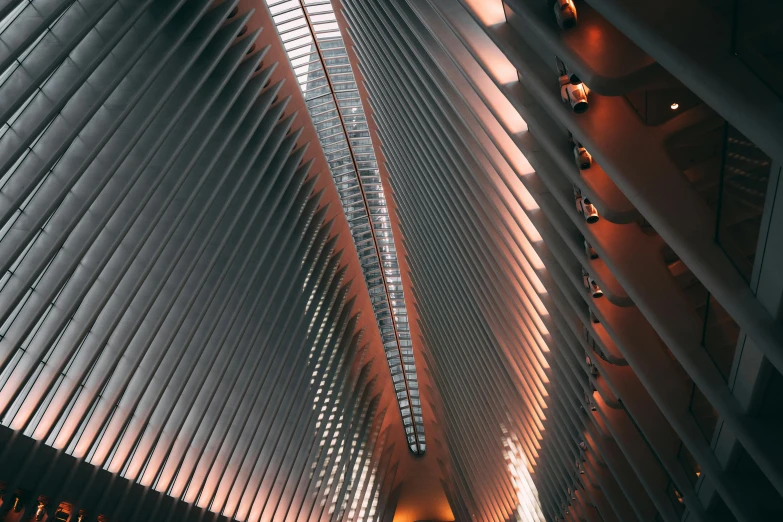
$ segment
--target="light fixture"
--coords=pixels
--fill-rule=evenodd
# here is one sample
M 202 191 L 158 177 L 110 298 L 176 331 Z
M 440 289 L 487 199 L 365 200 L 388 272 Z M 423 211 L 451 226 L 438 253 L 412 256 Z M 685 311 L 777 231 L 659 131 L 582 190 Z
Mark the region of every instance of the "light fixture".
M 670 105 L 670 108 L 673 110 L 677 110 L 679 108 L 679 104 L 675 102 Z

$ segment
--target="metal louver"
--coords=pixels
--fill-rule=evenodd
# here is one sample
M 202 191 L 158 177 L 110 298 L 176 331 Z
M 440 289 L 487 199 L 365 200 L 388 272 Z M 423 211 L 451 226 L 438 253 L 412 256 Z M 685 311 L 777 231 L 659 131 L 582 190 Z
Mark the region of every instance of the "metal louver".
M 317 521 L 348 504 L 372 517 L 382 506 L 377 458 L 386 439 L 380 428 L 384 416 L 368 365 L 354 367 L 364 349 L 354 307 L 322 193 L 314 191 L 318 174 L 311 172 L 293 115 L 284 115 L 292 87 L 270 82 L 276 63 L 261 63 L 269 49 L 254 48 L 261 30 L 247 30 L 252 13 L 237 13 L 238 0 L 213 5 L 211 0 L 0 1 L 0 190 L 0 519 L 13 505 L 30 512 L 43 509 L 51 519 L 87 515 L 90 520 L 263 520 L 303 517 Z

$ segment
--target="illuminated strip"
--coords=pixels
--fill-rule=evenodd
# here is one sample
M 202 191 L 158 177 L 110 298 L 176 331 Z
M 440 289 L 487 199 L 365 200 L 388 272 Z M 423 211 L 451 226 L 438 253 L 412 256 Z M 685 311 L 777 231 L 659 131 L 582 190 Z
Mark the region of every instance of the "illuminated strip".
M 340 195 L 354 239 L 375 313 L 396 393 L 409 448 L 413 453 L 423 454 L 426 448 L 418 382 L 400 272 L 388 210 L 366 119 L 350 64 L 331 4 L 328 0 L 266 0 L 299 82 Z

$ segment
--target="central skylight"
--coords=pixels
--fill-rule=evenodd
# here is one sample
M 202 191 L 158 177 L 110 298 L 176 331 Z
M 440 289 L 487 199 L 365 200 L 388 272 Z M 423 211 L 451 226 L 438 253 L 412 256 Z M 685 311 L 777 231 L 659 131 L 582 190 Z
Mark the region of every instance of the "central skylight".
M 330 0 L 266 0 L 279 34 L 292 65 L 337 187 L 356 247 L 392 376 L 409 448 L 414 454 L 423 454 L 426 448 L 418 383 L 406 308 L 397 257 L 387 205 L 364 111 L 344 43 L 331 4 Z

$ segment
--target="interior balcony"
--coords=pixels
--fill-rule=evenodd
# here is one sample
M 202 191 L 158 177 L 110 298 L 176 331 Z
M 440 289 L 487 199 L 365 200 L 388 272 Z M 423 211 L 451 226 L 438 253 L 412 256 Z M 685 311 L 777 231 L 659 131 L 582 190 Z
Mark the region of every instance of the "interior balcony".
M 602 167 L 650 221 L 655 223 L 658 230 L 699 275 L 702 280 L 735 319 L 775 362 L 782 363 L 778 360 L 781 332 L 755 298 L 729 256 L 714 242 L 714 218 L 709 208 L 666 151 L 665 143 L 672 126 L 648 126 L 625 97 L 607 97 L 591 93 L 589 112 L 582 115 L 574 114 L 560 102 L 553 83 L 557 73 L 553 64 L 545 64 L 531 47 L 519 42 L 519 34 L 511 28 L 511 23 L 494 26 L 487 31 L 520 72 L 520 80 L 544 109 L 572 131 L 575 137 L 585 144 Z M 645 150 L 645 162 L 637 161 L 632 151 Z M 698 260 L 711 259 L 711 264 Z M 547 86 L 551 77 L 552 87 Z
M 744 0 L 666 0 L 641 4 L 633 0 L 586 0 L 588 4 L 619 29 L 628 34 L 635 43 L 665 68 L 682 80 L 685 85 L 767 153 L 779 160 L 783 159 L 783 128 L 780 124 L 783 113 L 783 49 L 779 35 L 783 13 L 783 5 L 778 2 L 755 2 Z
M 561 282 L 565 276 L 562 270 L 549 266 L 549 273 L 556 279 L 566 286 L 564 287 L 553 288 L 552 283 L 547 276 L 542 275 L 542 279 L 549 290 L 548 296 L 556 301 L 550 309 L 559 310 L 555 317 L 561 314 L 567 316 L 571 314 L 571 310 L 587 309 L 586 304 L 592 299 L 587 296 L 578 297 L 584 293 L 579 276 L 573 276 L 570 281 Z M 660 455 L 668 455 L 668 466 L 676 475 L 677 471 L 677 464 L 674 460 L 679 439 L 678 440 L 673 431 L 668 443 L 659 436 L 656 440 Z M 632 394 L 628 399 L 632 404 L 637 406 L 637 412 L 641 412 L 644 408 L 638 407 L 639 399 L 643 401 L 646 396 L 647 403 L 651 402 L 649 396 L 645 393 L 638 397 L 638 391 L 643 389 L 630 369 L 623 373 L 624 379 L 624 391 L 629 390 L 629 384 L 633 387 L 633 382 L 637 382 L 635 398 Z M 591 339 L 598 339 L 598 343 L 602 346 L 601 353 L 608 352 L 605 345 L 614 346 L 611 338 L 606 334 L 602 324 L 594 324 Z M 687 375 L 681 371 L 682 395 L 679 400 L 675 400 L 674 403 L 687 404 L 688 392 Z M 616 399 L 611 398 L 612 392 L 604 388 L 599 381 L 596 385 L 596 390 L 603 397 L 609 398 L 609 402 L 614 403 Z M 652 426 L 649 422 L 645 422 L 648 430 L 660 434 L 660 426 Z M 552 262 L 555 257 L 543 252 L 541 254 L 546 263 Z M 576 321 L 580 324 L 590 324 L 585 311 L 582 318 Z M 654 421 L 644 411 L 639 422 Z M 687 485 L 687 480 L 681 471 L 679 477 L 679 483 Z M 614 369 L 623 367 L 616 367 L 610 364 L 601 364 L 601 368 Z M 571 327 L 572 333 L 577 336 L 580 332 L 579 327 Z M 702 438 L 700 443 L 704 448 L 708 444 Z M 597 362 L 599 357 L 588 351 Z M 578 353 L 575 360 L 580 360 L 583 356 Z M 615 389 L 614 383 L 607 381 L 611 388 Z M 666 425 L 666 421 L 661 418 L 662 424 Z M 685 490 L 685 486 L 680 486 L 680 490 Z M 545 243 L 550 246 L 548 242 L 545 237 Z M 625 396 L 619 392 L 617 396 Z M 607 391 L 611 396 L 606 397 Z M 622 325 L 622 320 L 617 322 Z M 562 260 L 562 256 L 557 258 Z
M 578 22 L 575 27 L 565 30 L 559 28 L 550 3 L 544 0 L 504 0 L 508 20 L 543 61 L 553 63 L 556 55 L 560 58 L 589 85 L 592 90 L 606 96 L 620 95 L 646 85 L 664 80 L 666 76 L 660 65 L 597 12 L 587 3 L 577 2 Z

